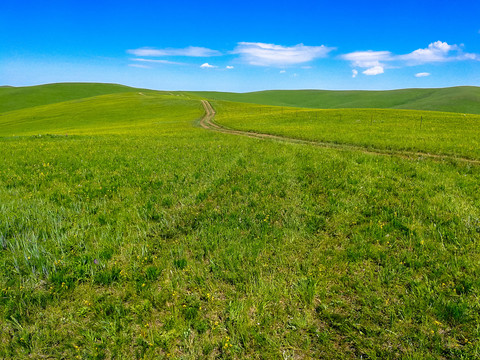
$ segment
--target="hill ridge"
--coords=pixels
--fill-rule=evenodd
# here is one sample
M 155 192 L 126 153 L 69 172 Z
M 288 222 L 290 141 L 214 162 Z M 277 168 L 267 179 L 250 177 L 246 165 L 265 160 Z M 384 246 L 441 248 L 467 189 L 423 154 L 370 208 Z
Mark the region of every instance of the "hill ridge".
M 21 87 L 0 87 L 0 113 L 38 106 L 42 105 L 46 105 L 96 96 L 103 95 L 136 91 L 150 91 L 152 90 L 139 89 L 123 85 L 110 83 L 53 83 L 49 84 Z
M 212 100 L 223 100 L 266 105 L 289 106 L 309 108 L 337 109 L 342 108 L 384 108 L 439 111 L 480 114 L 480 87 L 470 86 L 459 86 L 443 88 L 416 88 L 389 90 L 264 90 L 256 92 L 241 93 L 223 92 L 191 92 Z
M 480 87 L 472 86 L 460 86 L 441 88 L 413 88 L 389 90 L 314 90 L 310 89 L 288 90 L 266 90 L 242 93 L 206 91 L 161 91 L 135 88 L 120 84 L 106 83 L 77 83 L 58 83 L 21 87 L 0 86 L 0 113 L 27 108 L 102 95 L 140 91 L 147 93 L 166 93 L 178 95 L 189 95 L 199 99 L 220 100 L 267 105 L 327 109 L 353 108 L 404 109 L 480 114 Z

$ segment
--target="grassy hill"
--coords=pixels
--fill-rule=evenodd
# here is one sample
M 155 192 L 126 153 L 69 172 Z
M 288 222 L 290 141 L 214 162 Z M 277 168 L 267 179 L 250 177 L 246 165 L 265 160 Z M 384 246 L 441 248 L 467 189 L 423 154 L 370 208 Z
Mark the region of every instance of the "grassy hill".
M 23 108 L 49 104 L 66 101 L 107 94 L 137 91 L 137 89 L 122 85 L 113 84 L 91 83 L 56 83 L 36 86 L 22 87 L 0 87 L 0 113 L 19 109 Z
M 145 126 L 151 130 L 157 127 L 165 121 L 178 123 L 180 118 L 186 118 L 188 123 L 201 116 L 203 109 L 199 101 L 173 95 L 168 95 L 155 92 L 124 92 L 97 96 L 25 108 L 0 114 L 0 136 L 49 134 L 122 133 L 127 132 L 132 133 L 143 131 Z
M 407 89 L 384 91 L 339 91 L 317 90 L 273 90 L 245 93 L 213 92 L 170 92 L 167 94 L 185 95 L 194 98 L 202 98 L 268 105 L 331 109 L 338 108 L 382 108 L 424 110 L 480 114 L 480 87 L 463 86 L 459 87 L 428 89 Z M 150 90 L 132 88 L 125 85 L 93 83 L 59 83 L 27 87 L 0 87 L 0 113 L 27 107 L 37 106 L 101 95 L 139 91 L 144 92 L 159 92 Z
M 328 109 L 337 108 L 383 108 L 442 111 L 480 114 L 480 87 L 453 87 L 451 88 L 425 89 L 408 89 L 385 91 L 338 91 L 316 90 L 274 90 L 245 93 L 197 92 L 195 93 L 213 100 L 221 100 L 270 105 Z

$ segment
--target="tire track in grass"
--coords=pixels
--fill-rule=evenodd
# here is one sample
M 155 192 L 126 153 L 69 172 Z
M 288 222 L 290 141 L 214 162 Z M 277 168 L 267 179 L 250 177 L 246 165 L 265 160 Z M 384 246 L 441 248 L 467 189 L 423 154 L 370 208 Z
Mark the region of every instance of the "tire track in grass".
M 341 150 L 358 151 L 366 154 L 377 155 L 402 157 L 407 159 L 422 158 L 426 158 L 443 161 L 447 160 L 463 162 L 474 165 L 480 165 L 480 160 L 472 159 L 450 155 L 445 155 L 414 151 L 400 150 L 392 150 L 367 147 L 351 144 L 341 144 L 330 142 L 306 140 L 264 133 L 236 130 L 224 127 L 214 122 L 214 118 L 216 113 L 209 101 L 205 100 L 201 100 L 203 106 L 205 110 L 205 114 L 201 119 L 199 124 L 202 128 L 223 133 L 238 135 L 259 139 L 269 139 L 286 142 L 293 143 L 310 145 Z

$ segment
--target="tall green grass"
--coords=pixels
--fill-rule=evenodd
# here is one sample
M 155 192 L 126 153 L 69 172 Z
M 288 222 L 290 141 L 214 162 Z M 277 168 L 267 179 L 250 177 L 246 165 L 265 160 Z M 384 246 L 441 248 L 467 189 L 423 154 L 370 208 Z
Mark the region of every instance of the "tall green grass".
M 203 112 L 200 103 L 179 97 L 159 96 L 143 99 L 132 93 L 85 99 L 81 108 L 72 103 L 51 105 L 51 119 L 46 108 L 29 109 L 22 119 L 17 111 L 1 114 L 2 125 L 15 118 L 0 139 L 0 358 L 70 358 L 93 359 L 124 358 L 170 359 L 209 358 L 232 359 L 255 358 L 393 358 L 475 358 L 479 356 L 480 226 L 480 168 L 472 164 L 380 156 L 210 132 L 195 126 Z M 44 130 L 26 121 L 27 116 L 41 116 Z M 217 106 L 219 119 L 225 110 Z

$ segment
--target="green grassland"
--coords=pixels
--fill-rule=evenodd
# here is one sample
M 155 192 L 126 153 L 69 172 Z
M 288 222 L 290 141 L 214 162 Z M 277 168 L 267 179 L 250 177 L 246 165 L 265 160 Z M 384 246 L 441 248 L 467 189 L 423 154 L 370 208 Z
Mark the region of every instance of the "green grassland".
M 0 358 L 161 359 L 272 359 L 345 358 L 396 359 L 471 359 L 480 357 L 480 191 L 480 166 L 463 161 L 376 155 L 349 149 L 336 149 L 217 133 L 197 126 L 203 110 L 196 94 L 127 91 L 95 94 L 85 90 L 86 97 L 30 103 L 0 114 Z M 278 131 L 284 126 L 289 137 L 312 135 L 317 139 L 399 150 L 406 148 L 478 158 L 478 154 L 462 145 L 463 126 L 475 128 L 475 117 L 468 115 L 464 122 L 441 112 L 433 134 L 412 148 L 413 140 L 395 141 L 414 125 L 409 112 L 339 111 L 347 129 L 354 117 L 362 116 L 358 128 L 367 138 L 361 141 L 345 129 L 339 139 L 321 137 L 322 133 L 337 126 L 330 116 L 307 117 L 308 110 L 286 109 L 213 101 L 219 124 L 259 131 Z M 383 144 L 365 130 L 388 124 L 391 135 Z M 454 153 L 438 139 L 445 136 L 461 148 Z M 424 115 L 423 129 L 430 129 L 436 117 Z M 371 113 L 381 122 L 370 124 Z M 448 132 L 461 132 L 450 138 Z
M 191 120 L 201 117 L 202 107 L 199 101 L 189 99 L 183 96 L 161 94 L 149 92 L 126 92 L 115 94 L 109 94 L 39 106 L 25 108 L 0 114 L 0 136 L 27 135 L 39 135 L 47 133 L 60 135 L 71 134 L 112 133 L 121 134 L 144 134 L 159 128 L 163 130 L 170 127 L 174 123 L 176 132 L 181 123 L 187 126 L 191 127 Z
M 480 87 L 459 87 L 432 89 L 406 89 L 386 91 L 337 91 L 315 90 L 274 90 L 246 93 L 195 92 L 197 94 L 213 100 L 220 100 L 270 105 L 328 109 L 335 108 L 381 108 L 426 110 L 480 114 Z
M 355 145 L 375 149 L 401 151 L 413 151 L 462 157 L 480 160 L 480 115 L 410 110 L 376 109 L 329 109 L 325 110 L 277 107 L 221 101 L 211 102 L 217 110 L 216 122 L 229 128 L 252 132 L 259 132 L 296 138 L 330 143 Z

